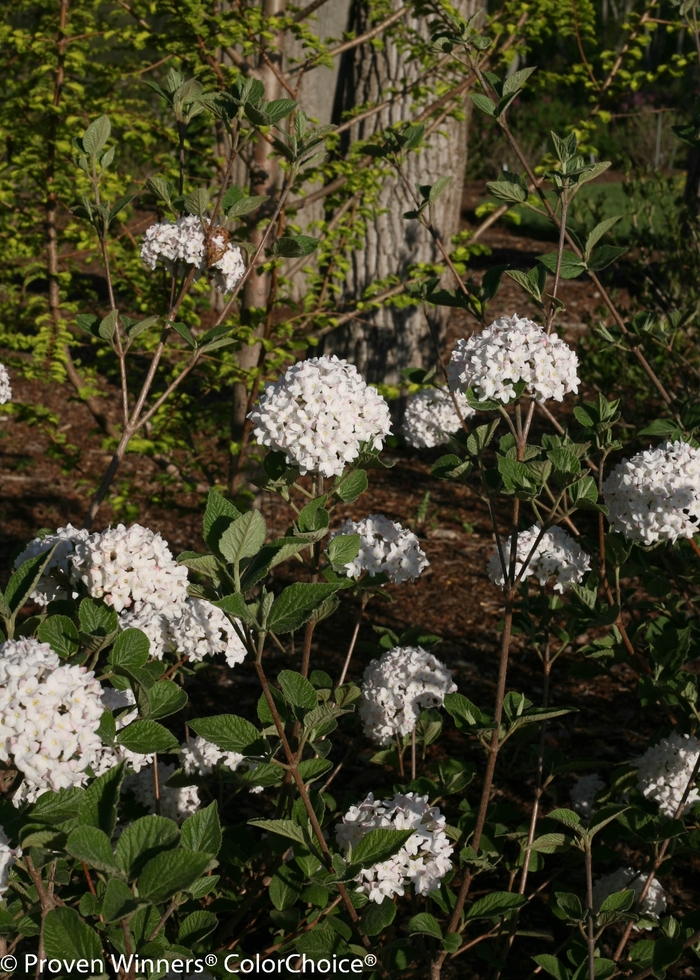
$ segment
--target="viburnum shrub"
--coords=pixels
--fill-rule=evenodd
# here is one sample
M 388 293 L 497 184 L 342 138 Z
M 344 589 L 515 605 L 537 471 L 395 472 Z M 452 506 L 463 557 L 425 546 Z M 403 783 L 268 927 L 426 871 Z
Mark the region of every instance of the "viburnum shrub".
M 202 551 L 174 555 L 159 531 L 136 524 L 89 531 L 129 440 L 201 356 L 221 344 L 225 319 L 197 341 L 175 317 L 191 283 L 202 276 L 233 298 L 263 247 L 246 263 L 223 223 L 246 211 L 246 197 L 223 187 L 213 209 L 200 191 L 178 196 L 161 181 L 151 185 L 175 217 L 146 231 L 140 248 L 147 266 L 170 277 L 172 304 L 162 329 L 178 331 L 190 350 L 185 365 L 150 409 L 143 408 L 161 355 L 157 346 L 134 408 L 125 395 L 125 434 L 84 527 L 42 532 L 21 550 L 0 601 L 4 632 L 0 651 L 0 971 L 15 957 L 29 973 L 58 960 L 57 975 L 140 977 L 361 972 L 368 977 L 553 976 L 559 980 L 662 977 L 679 959 L 700 949 L 700 912 L 687 906 L 685 875 L 700 859 L 698 688 L 689 664 L 699 658 L 698 402 L 668 394 L 598 275 L 619 253 L 601 242 L 612 219 L 573 233 L 566 222 L 577 189 L 606 169 L 583 158 L 575 135 L 554 136 L 548 196 L 510 132 L 505 114 L 533 68 L 500 77 L 480 71 L 479 55 L 489 44 L 470 24 L 447 19 L 434 35 L 435 44 L 460 56 L 483 88 L 473 100 L 510 138 L 526 175 L 506 172 L 488 187 L 496 199 L 537 209 L 554 223 L 560 242 L 531 272 L 509 271 L 540 313 L 537 321 L 513 314 L 486 326 L 484 314 L 499 282 L 466 283 L 447 259 L 455 289 L 439 289 L 433 278 L 416 285 L 421 302 L 461 307 L 485 328 L 456 344 L 439 384 L 434 371 L 411 370 L 406 379 L 423 393 L 407 414 L 407 442 L 418 448 L 449 442 L 450 453 L 432 461 L 435 479 L 470 485 L 491 514 L 495 552 L 483 570 L 503 594 L 494 702 L 477 705 L 435 651 L 441 639 L 414 622 L 398 635 L 384 628 L 363 676 L 352 658 L 367 605 L 422 574 L 429 561 L 414 533 L 382 514 L 368 514 L 362 499 L 391 428 L 388 405 L 349 363 L 330 355 L 299 361 L 265 386 L 249 417 L 261 453 L 257 487 L 289 509 L 285 534 L 269 534 L 262 508 L 243 510 L 213 487 L 203 510 Z M 643 369 L 666 414 L 625 445 L 617 399 L 573 400 L 581 384 L 576 353 L 555 331 L 561 279 L 586 273 L 620 331 L 617 342 Z M 556 698 L 556 663 L 565 652 L 589 673 L 622 677 L 651 720 L 636 727 L 639 752 L 610 766 L 598 759 L 564 757 L 549 722 L 577 711 Z M 98 201 L 99 174 L 107 167 L 109 123 L 99 118 L 76 143 L 79 164 L 91 177 L 96 197 L 80 206 L 103 242 L 115 207 Z M 357 598 L 360 611 L 337 679 L 311 658 L 316 624 L 334 615 L 347 594 Z M 216 111 L 236 133 L 245 111 L 268 129 L 295 107 L 267 104 L 246 81 Z M 113 311 L 81 325 L 109 344 L 126 373 L 128 347 L 154 320 L 126 321 Z M 258 687 L 255 711 L 206 713 L 194 706 L 218 698 L 210 678 L 223 677 L 237 705 L 244 665 L 252 667 Z M 292 135 L 272 137 L 292 170 L 318 143 L 298 113 Z M 513 637 L 519 634 L 519 656 L 540 659 L 542 683 L 523 693 L 509 681 Z M 348 758 L 375 743 L 365 778 L 374 789 L 343 793 L 341 772 Z M 377 150 L 403 175 L 402 161 L 422 134 L 389 128 Z M 416 208 L 405 216 L 436 236 L 429 209 L 445 180 L 414 191 Z M 531 796 L 502 799 L 515 766 L 529 777 Z M 168 95 L 193 110 L 186 83 L 173 74 Z M 299 669 L 274 668 L 279 650 Z M 668 440 L 639 452 L 639 438 Z M 566 397 L 572 414 L 551 410 Z M 2 399 L 11 395 L 0 371 Z

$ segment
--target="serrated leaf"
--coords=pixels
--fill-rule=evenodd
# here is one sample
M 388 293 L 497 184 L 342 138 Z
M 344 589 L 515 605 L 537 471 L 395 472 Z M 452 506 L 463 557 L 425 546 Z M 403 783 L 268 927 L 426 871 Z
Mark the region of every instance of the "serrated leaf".
M 92 157 L 96 158 L 105 145 L 111 133 L 111 124 L 108 116 L 102 115 L 91 123 L 85 131 L 82 137 L 82 144 L 85 152 Z
M 316 708 L 318 701 L 316 692 L 312 684 L 299 673 L 289 670 L 282 670 L 278 676 L 278 681 L 287 702 L 293 706 L 308 709 Z
M 340 586 L 336 584 L 323 584 L 295 583 L 285 589 L 275 601 L 270 612 L 267 624 L 267 629 L 276 633 L 286 633 L 297 629 L 309 620 L 315 609 L 319 607 L 323 601 L 336 592 Z
M 270 833 L 274 833 L 293 840 L 306 846 L 308 841 L 301 827 L 293 821 L 288 819 L 278 819 L 280 820 L 256 818 L 248 821 L 249 824 L 257 827 Z
M 118 878 L 109 878 L 102 904 L 101 913 L 106 923 L 117 922 L 131 915 L 146 903 L 137 899 L 127 885 Z
M 194 813 L 185 820 L 181 829 L 181 846 L 186 849 L 207 854 L 216 857 L 221 847 L 222 839 L 221 828 L 218 815 L 218 803 L 214 800 L 209 806 Z
M 248 721 L 238 716 L 230 714 L 226 714 L 188 721 L 189 726 L 197 734 L 216 745 L 224 752 L 237 752 L 244 755 L 249 754 L 257 748 L 261 735 L 257 728 Z
M 484 95 L 479 93 L 470 93 L 470 96 L 476 106 L 490 116 L 494 116 L 496 109 L 495 105 L 491 99 Z
M 261 513 L 256 510 L 251 510 L 239 517 L 224 530 L 218 541 L 218 548 L 223 557 L 232 564 L 237 565 L 242 559 L 254 556 L 264 544 L 266 535 L 266 525 Z
M 155 815 L 149 815 L 136 820 L 123 831 L 117 842 L 115 850 L 115 859 L 118 865 L 130 880 L 137 878 L 141 870 L 149 860 L 162 851 L 172 848 L 177 841 L 179 834 L 178 828 L 174 821 Z
M 63 906 L 49 911 L 44 919 L 43 934 L 44 951 L 48 959 L 69 960 L 103 960 L 102 946 L 99 936 L 87 923 L 82 920 L 76 910 L 67 906 Z
M 147 694 L 150 710 L 149 717 L 153 719 L 163 718 L 182 710 L 188 701 L 187 695 L 178 684 L 170 680 L 159 680 L 149 688 Z
M 135 721 L 123 729 L 117 736 L 117 743 L 132 751 L 141 754 L 166 753 L 178 751 L 180 745 L 171 732 L 157 722 L 149 719 Z
M 471 905 L 466 914 L 467 921 L 479 918 L 492 918 L 502 916 L 515 909 L 520 908 L 528 902 L 526 896 L 510 892 L 500 892 L 494 891 L 482 898 L 478 899 Z
M 560 277 L 564 279 L 574 279 L 581 275 L 586 269 L 585 263 L 569 250 L 563 249 L 560 271 Z M 547 254 L 538 256 L 537 261 L 541 263 L 550 272 L 555 273 L 557 264 L 557 252 L 553 252 Z
M 82 826 L 73 831 L 68 837 L 65 847 L 67 853 L 96 870 L 111 874 L 120 874 L 111 846 L 109 839 L 104 832 L 95 827 L 87 826 Z
M 443 938 L 441 928 L 436 918 L 431 913 L 420 913 L 415 915 L 409 920 L 408 927 L 410 934 L 423 934 L 428 935 L 440 940 Z
M 281 236 L 274 244 L 272 250 L 272 254 L 276 256 L 294 258 L 303 257 L 312 253 L 316 250 L 321 240 L 305 235 L 295 235 L 293 236 Z
M 76 653 L 79 647 L 79 636 L 77 628 L 68 617 L 61 615 L 54 615 L 48 617 L 41 623 L 37 632 L 37 637 L 41 642 L 48 643 L 57 654 L 64 659 Z
M 387 860 L 400 850 L 412 834 L 412 831 L 375 828 L 367 833 L 352 850 L 351 862 L 353 866 L 369 867 L 374 864 Z
M 146 864 L 138 879 L 139 896 L 155 904 L 163 902 L 192 885 L 209 867 L 212 860 L 211 855 L 184 850 L 170 850 L 159 853 Z
M 185 341 L 193 350 L 196 346 L 196 342 L 188 327 L 184 323 L 178 322 L 170 321 L 170 325 Z

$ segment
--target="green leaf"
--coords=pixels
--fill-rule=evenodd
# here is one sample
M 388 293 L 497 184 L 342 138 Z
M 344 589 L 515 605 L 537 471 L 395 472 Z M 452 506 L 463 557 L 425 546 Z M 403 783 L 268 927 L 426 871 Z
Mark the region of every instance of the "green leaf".
M 299 763 L 298 770 L 301 777 L 304 782 L 309 782 L 320 777 L 332 768 L 332 762 L 327 759 L 316 758 L 303 761 Z
M 265 543 L 266 531 L 266 525 L 261 513 L 256 510 L 251 510 L 239 517 L 224 530 L 218 541 L 218 548 L 223 557 L 232 564 L 237 565 L 242 559 L 254 556 Z
M 592 271 L 597 272 L 603 270 L 628 250 L 626 248 L 609 245 L 603 245 L 593 251 L 587 263 L 587 268 Z
M 410 934 L 425 934 L 440 940 L 443 938 L 441 928 L 436 918 L 431 913 L 419 913 L 410 919 L 408 925 Z
M 81 796 L 78 809 L 80 823 L 101 829 L 110 839 L 116 825 L 117 817 L 117 808 L 119 801 L 121 788 L 125 773 L 125 763 L 120 763 L 94 780 Z
M 470 93 L 470 96 L 476 106 L 490 116 L 494 116 L 496 107 L 492 100 L 483 94 L 477 93 Z
M 137 878 L 145 864 L 159 853 L 172 848 L 177 841 L 179 834 L 178 828 L 174 821 L 155 815 L 150 815 L 138 819 L 124 830 L 116 844 L 114 859 L 130 880 Z
M 92 157 L 96 158 L 105 145 L 111 133 L 111 124 L 108 116 L 102 115 L 92 122 L 87 128 L 82 137 L 82 145 L 85 153 Z
M 396 915 L 397 907 L 394 901 L 389 898 L 384 898 L 381 903 L 369 902 L 362 911 L 361 921 L 364 934 L 368 936 L 373 936 L 378 935 L 384 931 L 393 922 Z
M 586 269 L 585 263 L 569 250 L 563 249 L 560 271 L 560 277 L 564 279 L 574 279 L 581 275 Z M 553 252 L 547 254 L 538 256 L 537 260 L 551 272 L 555 274 L 557 262 L 557 252 Z
M 318 701 L 316 691 L 310 682 L 299 673 L 289 670 L 282 670 L 278 676 L 278 681 L 287 702 L 296 707 L 308 709 L 316 708 Z
M 365 470 L 359 469 L 355 469 L 345 476 L 341 478 L 333 488 L 331 492 L 341 500 L 346 503 L 352 503 L 356 501 L 362 493 L 366 491 L 368 487 L 368 478 Z
M 4 600 L 14 615 L 25 605 L 36 586 L 52 556 L 56 546 L 55 544 L 52 548 L 26 561 L 12 574 L 5 591 Z
M 467 921 L 479 918 L 494 918 L 504 915 L 513 910 L 520 908 L 528 902 L 526 896 L 508 892 L 501 892 L 495 891 L 475 901 L 468 910 L 466 915 Z
M 251 626 L 257 627 L 257 622 L 250 608 L 248 607 L 242 594 L 236 593 L 225 597 L 212 603 L 234 618 L 239 620 Z
M 107 885 L 102 905 L 102 915 L 106 923 L 115 922 L 131 915 L 146 903 L 135 898 L 132 892 L 124 882 L 117 878 L 110 878 Z
M 205 187 L 200 187 L 184 197 L 184 208 L 188 214 L 202 217 L 206 212 L 209 202 L 209 192 Z
M 320 240 L 306 235 L 295 235 L 293 236 L 284 236 L 278 239 L 274 244 L 272 250 L 272 254 L 276 256 L 294 258 L 303 257 L 314 252 L 320 243 Z
M 449 932 L 443 937 L 443 948 L 450 953 L 456 953 L 460 948 L 463 941 L 462 937 L 459 933 Z
M 557 980 L 568 980 L 569 975 L 567 970 L 559 960 L 554 956 L 550 954 L 540 954 L 531 958 L 543 969 Z
M 116 640 L 108 658 L 110 663 L 114 666 L 120 666 L 127 667 L 132 670 L 136 670 L 144 666 L 148 660 L 150 644 L 148 638 L 144 632 L 136 628 L 129 628 L 120 633 Z
M 443 176 L 438 178 L 430 188 L 428 196 L 428 199 L 431 204 L 435 203 L 453 180 L 452 176 Z
M 353 865 L 359 865 L 366 867 L 387 860 L 400 850 L 412 834 L 412 831 L 377 828 L 367 833 L 352 850 L 351 860 Z
M 147 696 L 150 707 L 150 718 L 156 719 L 166 717 L 180 711 L 188 702 L 187 694 L 176 683 L 170 680 L 159 680 L 147 691 Z
M 294 869 L 284 864 L 272 877 L 269 887 L 269 895 L 273 905 L 278 911 L 283 911 L 292 907 L 299 898 L 304 883 L 294 873 Z
M 646 427 L 640 430 L 638 434 L 642 436 L 648 435 L 671 436 L 678 432 L 678 424 L 670 420 L 662 419 L 655 419 Z
M 604 220 L 596 225 L 588 235 L 586 239 L 585 250 L 585 257 L 588 259 L 593 248 L 598 242 L 623 216 L 619 215 Z
M 526 849 L 544 853 L 555 853 L 557 848 L 563 848 L 567 846 L 571 843 L 570 839 L 565 834 L 559 833 L 547 833 L 535 839 Z
M 144 332 L 156 323 L 157 323 L 160 318 L 159 316 L 151 316 L 131 324 L 127 330 L 129 341 L 133 341 L 137 338 Z
M 291 820 L 287 819 L 260 819 L 256 818 L 248 821 L 249 824 L 271 833 L 291 839 L 306 846 L 308 842 L 307 838 L 302 829 L 298 824 Z
M 191 913 L 183 919 L 179 926 L 178 935 L 178 943 L 189 948 L 201 942 L 218 927 L 218 919 L 214 913 L 202 910 L 198 910 Z
M 313 500 L 303 508 L 299 514 L 297 522 L 299 529 L 302 533 L 324 530 L 329 527 L 329 514 L 325 507 L 327 500 L 327 493 Z
M 121 731 L 116 739 L 118 743 L 131 751 L 142 754 L 164 753 L 175 752 L 179 749 L 179 743 L 167 729 L 156 721 L 146 719 L 133 722 Z
M 486 186 L 490 194 L 498 199 L 511 203 L 522 203 L 526 201 L 528 196 L 527 184 L 521 175 L 508 171 L 504 171 L 499 177 L 497 181 L 488 182 Z
M 547 814 L 547 818 L 557 820 L 570 828 L 577 831 L 582 831 L 584 829 L 579 816 L 576 812 L 565 808 L 558 808 Z
M 203 538 L 212 550 L 216 550 L 220 536 L 231 523 L 242 516 L 240 511 L 225 497 L 215 489 L 210 488 L 203 520 Z M 206 340 L 206 334 L 202 341 Z
M 39 640 L 50 645 L 55 652 L 62 658 L 67 658 L 76 653 L 79 647 L 79 636 L 77 628 L 68 617 L 61 615 L 53 615 L 44 620 L 39 627 L 37 634 Z
M 119 874 L 119 869 L 112 851 L 110 840 L 104 832 L 95 827 L 89 826 L 82 826 L 73 831 L 68 837 L 65 847 L 67 853 L 96 870 L 112 874 Z
M 209 867 L 212 860 L 211 855 L 187 850 L 168 850 L 157 855 L 146 864 L 138 879 L 139 896 L 155 904 L 163 902 L 192 885 Z
M 339 584 L 318 584 L 296 583 L 285 589 L 275 601 L 270 612 L 267 624 L 267 629 L 276 633 L 285 633 L 293 631 L 305 624 L 322 602 L 339 589 Z
M 181 846 L 188 850 L 209 854 L 215 858 L 221 848 L 222 836 L 218 813 L 218 806 L 216 800 L 207 807 L 196 812 L 187 818 L 181 828 Z
M 43 938 L 44 948 L 47 959 L 72 960 L 83 960 L 103 959 L 102 946 L 98 934 L 80 918 L 78 912 L 67 906 L 49 910 L 44 921 Z
M 78 788 L 74 788 L 54 792 L 45 792 L 29 810 L 27 817 L 31 823 L 41 823 L 56 827 L 68 820 L 74 818 L 80 801 L 84 797 L 85 790 Z
M 341 534 L 335 536 L 329 543 L 326 553 L 333 568 L 339 571 L 345 568 L 346 565 L 351 562 L 357 557 L 360 548 L 361 538 L 359 534 Z
M 635 892 L 631 890 L 623 890 L 612 894 L 605 898 L 600 908 L 599 912 L 610 912 L 627 911 L 631 909 L 635 901 Z
M 100 322 L 97 328 L 98 335 L 104 340 L 111 342 L 115 334 L 118 323 L 118 311 L 115 309 L 110 311 Z
M 257 728 L 248 721 L 236 715 L 226 714 L 189 721 L 189 727 L 198 735 L 213 743 L 224 752 L 237 752 L 244 755 L 253 753 L 258 747 L 261 737 Z
M 195 340 L 188 327 L 184 323 L 171 321 L 170 326 L 183 338 L 190 348 L 194 349 L 197 345 Z
M 79 619 L 82 632 L 91 636 L 106 638 L 112 635 L 118 628 L 118 614 L 101 600 L 94 600 L 88 596 L 81 600 L 79 608 Z

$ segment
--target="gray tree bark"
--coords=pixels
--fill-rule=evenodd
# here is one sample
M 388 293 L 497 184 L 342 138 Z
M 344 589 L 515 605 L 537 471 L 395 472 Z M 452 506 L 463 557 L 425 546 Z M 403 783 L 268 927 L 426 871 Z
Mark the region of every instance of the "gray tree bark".
M 395 382 L 402 367 L 427 366 L 435 361 L 435 349 L 422 310 L 386 308 L 368 313 L 330 335 L 324 340 L 323 351 L 340 355 L 353 362 L 369 381 Z M 354 251 L 345 289 L 345 300 L 358 299 L 371 284 L 394 273 L 404 278 L 412 264 L 439 262 L 439 253 L 430 235 L 415 221 L 403 219 L 402 215 L 414 205 L 400 179 L 388 177 L 377 200 L 375 218 L 368 222 L 365 249 Z M 411 184 L 431 184 L 440 176 L 451 175 L 454 179 L 433 210 L 433 220 L 446 246 L 458 230 L 466 162 L 468 117 L 463 122 L 450 117 L 430 137 L 422 151 L 408 154 L 405 171 Z M 386 100 L 388 91 L 408 88 L 423 71 L 419 59 L 410 60 L 393 40 L 387 39 L 380 51 L 368 43 L 344 54 L 336 98 L 336 117 L 353 106 Z M 415 105 L 409 93 L 373 117 L 359 123 L 348 132 L 350 140 L 365 139 L 399 121 L 411 121 L 424 107 Z M 369 29 L 366 5 L 360 0 L 353 0 L 349 28 L 359 34 Z M 428 40 L 430 16 L 406 17 L 408 27 Z M 455 7 L 464 19 L 481 8 L 481 0 L 457 0 Z M 439 331 L 443 333 L 446 320 L 437 307 L 434 318 Z M 392 0 L 393 9 L 400 9 L 403 0 Z M 467 99 L 464 108 L 467 114 L 472 101 Z

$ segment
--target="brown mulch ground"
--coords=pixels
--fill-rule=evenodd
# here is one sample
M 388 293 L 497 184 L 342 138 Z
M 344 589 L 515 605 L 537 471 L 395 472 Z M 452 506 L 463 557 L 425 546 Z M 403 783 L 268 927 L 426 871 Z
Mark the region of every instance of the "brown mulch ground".
M 465 488 L 435 481 L 428 472 L 433 456 L 399 448 L 388 452 L 397 464 L 389 471 L 370 471 L 370 489 L 358 505 L 338 509 L 337 517 L 384 513 L 419 532 L 431 565 L 416 583 L 390 589 L 393 602 L 372 601 L 363 622 L 351 676 L 358 680 L 378 638 L 371 625 L 383 625 L 399 633 L 409 625 L 419 625 L 443 638 L 437 654 L 452 670 L 460 691 L 483 707 L 492 703 L 498 651 L 499 591 L 488 581 L 484 567 L 494 547 L 486 507 Z M 101 448 L 101 436 L 86 406 L 72 395 L 72 389 L 14 378 L 13 385 L 16 401 L 43 405 L 59 416 L 58 428 L 79 451 L 78 466 L 67 474 L 51 455 L 52 435 L 13 416 L 0 414 L 0 584 L 6 581 L 13 551 L 43 527 L 82 523 L 92 491 L 110 459 Z M 643 733 L 637 729 L 639 713 L 635 679 L 631 671 L 616 668 L 611 675 L 588 676 L 574 653 L 558 661 L 554 675 L 554 703 L 573 705 L 579 711 L 550 724 L 547 742 L 570 758 L 595 758 L 604 771 L 640 754 L 650 730 L 663 719 L 648 711 Z M 138 522 L 161 531 L 176 554 L 185 549 L 202 550 L 200 530 L 204 493 L 176 485 L 164 496 L 159 465 L 134 454 L 126 459 L 118 479 L 131 483 L 129 502 L 138 506 Z M 217 670 L 195 680 L 191 694 L 195 704 L 252 715 L 258 694 L 251 666 L 239 668 L 235 685 Z M 317 627 L 311 665 L 338 676 L 357 613 L 357 601 L 343 595 L 339 614 Z M 372 751 L 362 739 L 352 750 L 333 789 L 341 801 L 344 793 L 391 792 L 392 772 L 368 764 Z M 548 246 L 495 226 L 481 238 L 493 254 L 474 263 L 478 271 L 508 261 L 528 269 Z M 574 343 L 594 316 L 600 301 L 586 281 L 563 282 L 562 296 L 567 307 L 559 331 Z M 518 808 L 526 821 L 532 797 L 532 780 L 525 774 L 528 747 L 503 753 L 505 790 L 496 799 Z M 535 655 L 515 639 L 509 685 L 538 703 L 542 689 L 540 668 Z M 682 913 L 698 907 L 698 890 L 683 869 L 663 882 L 670 892 L 670 910 Z M 506 277 L 491 314 L 536 314 L 519 287 Z M 445 750 L 483 766 L 479 747 L 455 735 L 453 726 L 447 724 L 446 738 L 429 753 L 435 759 Z M 525 952 L 510 963 L 503 980 L 521 980 L 531 969 L 528 955 L 542 950 L 543 940 L 521 940 Z M 260 505 L 272 533 L 282 533 L 292 517 L 281 500 L 267 500 Z M 470 952 L 456 960 L 446 975 L 484 977 L 486 966 Z M 548 791 L 544 806 L 567 805 L 572 776 L 563 776 Z M 282 667 L 298 667 L 298 658 L 288 649 L 269 653 L 269 670 L 273 674 Z M 551 929 L 551 916 L 533 903 L 532 922 Z M 457 314 L 450 325 L 451 340 L 462 333 L 466 324 Z M 95 526 L 99 528 L 110 521 L 109 507 L 103 507 Z M 482 194 L 476 186 L 467 194 L 467 211 Z M 423 522 L 417 518 L 426 493 L 431 494 Z M 671 974 L 675 977 L 694 976 L 684 965 Z M 581 876 L 573 872 L 567 880 L 581 888 Z M 533 875 L 532 882 L 545 883 L 545 873 Z M 333 758 L 342 758 L 344 748 L 339 744 Z M 277 571 L 281 581 L 287 573 L 284 565 Z M 473 804 L 477 791 L 466 790 Z M 553 951 L 556 942 L 543 943 Z

